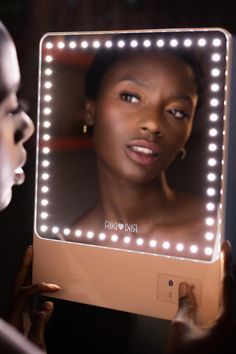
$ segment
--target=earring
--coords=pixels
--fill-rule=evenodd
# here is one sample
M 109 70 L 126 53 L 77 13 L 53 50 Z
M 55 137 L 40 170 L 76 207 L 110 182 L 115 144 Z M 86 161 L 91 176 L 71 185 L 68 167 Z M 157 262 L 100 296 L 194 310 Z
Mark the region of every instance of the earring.
M 184 147 L 180 149 L 180 160 L 184 160 L 186 158 L 187 152 L 186 154 L 186 150 Z
M 87 130 L 87 125 L 85 123 L 83 126 L 83 134 L 87 134 L 88 128 Z

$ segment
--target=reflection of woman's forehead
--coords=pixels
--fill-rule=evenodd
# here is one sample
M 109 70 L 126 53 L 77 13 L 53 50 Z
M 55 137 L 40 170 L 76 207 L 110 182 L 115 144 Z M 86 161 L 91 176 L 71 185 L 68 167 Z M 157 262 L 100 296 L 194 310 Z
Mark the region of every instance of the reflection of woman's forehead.
M 168 90 L 167 83 L 183 89 L 184 86 L 186 90 L 196 91 L 194 76 L 193 72 L 189 66 L 180 60 L 172 56 L 168 56 L 146 55 L 144 54 L 141 58 L 135 55 L 118 62 L 108 69 L 107 73 L 105 75 L 103 82 L 107 84 L 124 82 L 128 84 L 133 84 L 145 89 L 151 88 L 156 85 L 157 82 L 165 84 L 166 89 Z

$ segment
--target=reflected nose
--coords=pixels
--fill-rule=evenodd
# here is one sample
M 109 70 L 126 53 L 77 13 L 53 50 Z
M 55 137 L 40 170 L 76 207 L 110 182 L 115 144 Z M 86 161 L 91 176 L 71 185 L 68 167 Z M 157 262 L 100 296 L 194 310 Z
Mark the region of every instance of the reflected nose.
M 20 112 L 19 115 L 19 125 L 15 133 L 15 143 L 22 142 L 20 143 L 25 143 L 32 135 L 34 132 L 34 125 L 30 117 L 24 112 Z
M 141 120 L 139 125 L 139 129 L 144 133 L 147 133 L 156 136 L 162 136 L 164 133 L 164 128 L 161 115 L 158 111 L 159 110 L 152 108 L 154 109 L 150 109 L 144 113 Z

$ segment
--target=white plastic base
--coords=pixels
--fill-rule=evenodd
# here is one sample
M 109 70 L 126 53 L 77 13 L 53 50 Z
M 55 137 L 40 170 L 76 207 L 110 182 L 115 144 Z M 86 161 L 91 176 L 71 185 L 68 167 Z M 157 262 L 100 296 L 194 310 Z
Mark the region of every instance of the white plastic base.
M 176 313 L 178 306 L 178 284 L 184 280 L 193 285 L 199 307 L 196 322 L 205 323 L 213 319 L 217 316 L 219 305 L 220 279 L 220 258 L 211 263 L 167 257 L 163 256 L 87 245 L 52 240 L 42 239 L 34 234 L 34 243 L 33 282 L 43 281 L 58 284 L 63 289 L 53 297 L 102 307 L 171 320 Z

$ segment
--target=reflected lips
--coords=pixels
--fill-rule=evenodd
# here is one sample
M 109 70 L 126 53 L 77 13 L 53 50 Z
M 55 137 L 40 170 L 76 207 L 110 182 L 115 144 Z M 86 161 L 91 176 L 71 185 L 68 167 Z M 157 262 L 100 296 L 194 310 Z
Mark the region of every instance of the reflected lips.
M 160 147 L 156 144 L 143 139 L 137 139 L 130 141 L 126 146 L 126 151 L 129 157 L 135 162 L 141 165 L 146 166 L 154 164 L 160 159 Z

